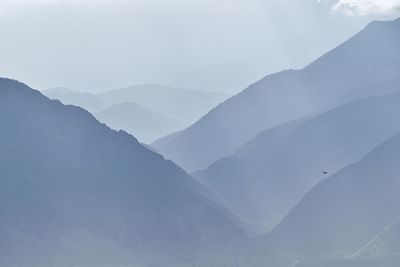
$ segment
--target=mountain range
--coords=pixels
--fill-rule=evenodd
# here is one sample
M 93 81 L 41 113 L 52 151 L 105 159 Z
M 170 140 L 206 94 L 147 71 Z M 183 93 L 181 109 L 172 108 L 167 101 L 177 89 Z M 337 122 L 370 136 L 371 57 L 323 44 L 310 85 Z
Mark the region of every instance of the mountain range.
M 79 106 L 88 110 L 100 120 L 112 128 L 117 130 L 122 129 L 132 134 L 143 143 L 151 143 L 157 139 L 185 128 L 198 119 L 219 103 L 229 97 L 229 94 L 195 91 L 158 85 L 152 85 L 138 85 L 120 89 L 111 90 L 101 93 L 96 94 L 78 91 L 62 87 L 43 90 L 43 93 L 50 98 L 60 100 L 62 103 Z
M 88 112 L 76 106 L 66 106 L 55 100 L 50 100 L 38 92 L 14 80 L 0 79 L 0 169 L 0 266 L 146 266 L 150 264 L 163 266 L 177 262 L 184 262 L 198 254 L 246 243 L 247 239 L 242 230 L 232 223 L 222 208 L 205 197 L 205 189 L 176 165 L 144 147 L 132 136 L 123 131 L 115 131 L 100 123 Z
M 288 70 L 268 76 L 250 86 L 240 93 L 220 104 L 197 122 L 178 134 L 163 141 L 160 147 L 158 141 L 152 145 L 166 157 L 172 160 L 189 172 L 207 168 L 212 163 L 224 157 L 230 156 L 241 146 L 256 136 L 259 132 L 299 118 L 313 115 L 354 99 L 354 96 L 345 98 L 353 92 L 358 92 L 364 88 L 376 86 L 400 78 L 399 70 L 400 66 L 400 19 L 393 21 L 378 21 L 370 23 L 366 28 L 344 43 L 321 57 L 301 70 Z
M 139 85 L 123 88 L 111 90 L 98 94 L 99 98 L 108 104 L 114 104 L 124 102 L 133 102 L 153 110 L 164 115 L 190 124 L 199 119 L 210 110 L 221 102 L 230 97 L 230 95 L 224 93 L 220 93 L 197 91 L 154 84 L 147 84 L 143 85 Z
M 0 77 L 0 267 L 116 267 L 120 266 L 159 267 L 400 267 L 400 19 L 392 21 L 373 22 L 352 38 L 300 70 L 288 70 L 267 76 L 221 104 L 217 104 L 228 96 L 153 85 L 143 85 L 113 90 L 98 94 L 83 93 L 64 88 L 43 91 L 48 97 L 16 80 Z M 162 137 L 149 145 L 141 144 Z
M 42 91 L 42 93 L 51 99 L 56 99 L 67 105 L 74 105 L 79 106 L 87 110 L 92 111 L 96 111 L 105 108 L 106 106 L 101 99 L 92 93 L 76 91 L 68 88 L 62 87 L 57 87 L 55 88 L 47 89 Z
M 185 128 L 186 123 L 181 122 L 165 116 L 152 110 L 150 110 L 137 104 L 130 102 L 126 102 L 124 103 L 114 104 L 94 113 L 97 119 L 106 124 L 110 127 L 117 130 L 121 129 L 131 133 L 142 142 L 149 143 L 158 138 Z
M 275 227 L 312 187 L 327 176 L 358 160 L 375 147 L 396 133 L 400 131 L 400 93 L 392 93 L 385 95 L 373 96 L 343 105 L 314 117 L 295 121 L 263 132 L 250 142 L 245 145 L 229 158 L 221 159 L 203 171 L 192 173 L 196 178 L 218 196 L 223 204 L 244 220 L 250 222 L 261 232 L 267 232 Z
M 298 203 L 275 229 L 261 239 L 270 248 L 298 259 L 336 258 L 337 257 L 353 259 L 357 253 L 362 255 L 372 247 L 376 246 L 381 241 L 391 246 L 388 236 L 396 233 L 394 222 L 400 214 L 400 181 L 398 176 L 400 155 L 400 134 L 397 134 L 374 149 L 359 161 L 344 168 L 318 184 Z M 375 266 L 386 266 L 382 263 Z M 394 228 L 388 227 L 391 223 Z M 379 256 L 379 251 L 375 251 Z

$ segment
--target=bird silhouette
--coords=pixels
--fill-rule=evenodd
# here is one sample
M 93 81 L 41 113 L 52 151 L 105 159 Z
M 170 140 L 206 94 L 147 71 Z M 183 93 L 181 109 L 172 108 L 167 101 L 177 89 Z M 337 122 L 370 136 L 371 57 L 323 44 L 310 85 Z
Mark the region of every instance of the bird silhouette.
M 326 171 L 322 171 L 323 174 L 326 175 L 329 173 Z

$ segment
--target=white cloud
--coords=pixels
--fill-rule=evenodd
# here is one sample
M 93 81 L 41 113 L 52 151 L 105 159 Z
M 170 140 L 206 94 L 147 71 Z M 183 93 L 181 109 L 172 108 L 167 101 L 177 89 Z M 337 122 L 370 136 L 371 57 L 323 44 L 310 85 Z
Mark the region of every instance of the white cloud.
M 400 8 L 400 0 L 339 0 L 331 9 L 335 12 L 343 12 L 349 15 L 361 15 L 361 16 L 373 14 L 386 14 L 394 12 Z

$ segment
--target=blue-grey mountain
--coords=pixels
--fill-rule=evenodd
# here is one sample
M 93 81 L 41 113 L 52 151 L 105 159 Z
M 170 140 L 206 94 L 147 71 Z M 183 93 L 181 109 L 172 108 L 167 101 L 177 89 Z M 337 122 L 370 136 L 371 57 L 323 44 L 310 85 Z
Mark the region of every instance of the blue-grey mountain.
M 125 103 L 116 104 L 109 106 L 95 113 L 96 118 L 105 123 L 110 127 L 117 130 L 122 129 L 135 136 L 139 140 L 147 144 L 157 139 L 158 138 L 185 128 L 186 123 L 181 122 L 163 115 L 159 113 L 131 102 L 123 102 Z
M 56 100 L 51 101 L 40 93 L 17 81 L 0 79 L 0 266 L 20 266 L 25 267 L 50 266 L 146 266 L 150 264 L 162 266 L 176 262 L 187 262 L 196 255 L 247 242 L 243 232 L 230 222 L 219 207 L 203 196 L 205 189 L 172 162 L 142 146 L 135 138 L 123 131 L 115 131 L 100 123 L 88 112 L 76 106 L 65 106 Z
M 53 88 L 42 91 L 45 95 L 51 99 L 56 99 L 67 105 L 74 105 L 79 106 L 90 111 L 96 111 L 101 109 L 106 106 L 104 102 L 98 97 L 92 93 L 76 91 L 68 88 L 60 87 L 56 87 L 58 88 Z
M 392 224 L 400 216 L 400 180 L 398 174 L 400 170 L 400 134 L 397 134 L 373 150 L 357 163 L 351 164 L 315 186 L 276 228 L 263 239 L 264 244 L 278 252 L 300 260 L 340 258 L 350 259 L 375 238 L 380 235 L 377 240 L 382 240 L 389 253 L 397 248 L 396 241 L 392 243 L 390 235 L 397 235 L 396 224 Z M 363 265 L 366 266 L 397 266 L 377 262 L 375 265 Z M 386 232 L 389 224 L 395 226 Z M 372 250 L 367 247 L 362 254 Z M 400 257 L 395 261 L 400 265 Z M 386 253 L 382 251 L 382 257 Z M 363 266 L 361 265 L 348 265 L 352 266 Z
M 343 105 L 314 117 L 292 122 L 263 132 L 252 141 L 245 145 L 230 157 L 218 161 L 205 170 L 193 173 L 196 178 L 210 189 L 221 201 L 226 206 L 242 219 L 249 222 L 257 230 L 265 233 L 275 227 L 315 184 L 344 167 L 359 160 L 375 147 L 396 133 L 400 131 L 400 93 L 393 93 L 385 95 L 373 96 Z
M 124 102 L 132 102 L 148 108 L 166 116 L 173 118 L 176 120 L 186 122 L 188 127 L 192 123 L 193 123 L 204 115 L 210 110 L 229 97 L 227 94 L 219 93 L 196 91 L 153 84 L 148 84 L 144 85 L 137 85 L 125 88 L 111 90 L 97 95 L 98 97 L 108 104 L 114 104 Z
M 194 171 L 205 168 L 217 160 L 230 155 L 241 146 L 253 138 L 261 131 L 306 116 L 318 113 L 353 99 L 344 97 L 352 92 L 400 78 L 400 19 L 394 21 L 370 23 L 366 28 L 349 40 L 321 57 L 305 68 L 300 70 L 289 70 L 270 75 L 255 83 L 239 94 L 222 103 L 193 125 L 159 146 L 155 143 L 155 147 L 165 156 L 173 160 L 188 171 Z

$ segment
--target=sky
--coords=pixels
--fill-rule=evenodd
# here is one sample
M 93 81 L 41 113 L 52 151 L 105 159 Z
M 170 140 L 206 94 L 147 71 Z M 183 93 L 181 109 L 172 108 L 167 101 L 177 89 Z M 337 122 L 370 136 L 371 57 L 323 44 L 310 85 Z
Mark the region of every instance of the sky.
M 396 13 L 400 8 L 400 0 L 340 0 L 332 5 L 332 10 L 335 12 L 343 12 L 348 15 L 353 15 L 364 16 L 372 14 L 387 14 Z
M 288 68 L 301 68 L 353 35 L 373 19 L 391 19 L 399 16 L 399 0 L 111 0 L 0 0 L 0 76 L 17 79 L 39 89 L 63 86 L 78 90 L 95 92 L 137 84 L 154 83 L 199 90 L 235 93 L 266 75 Z

